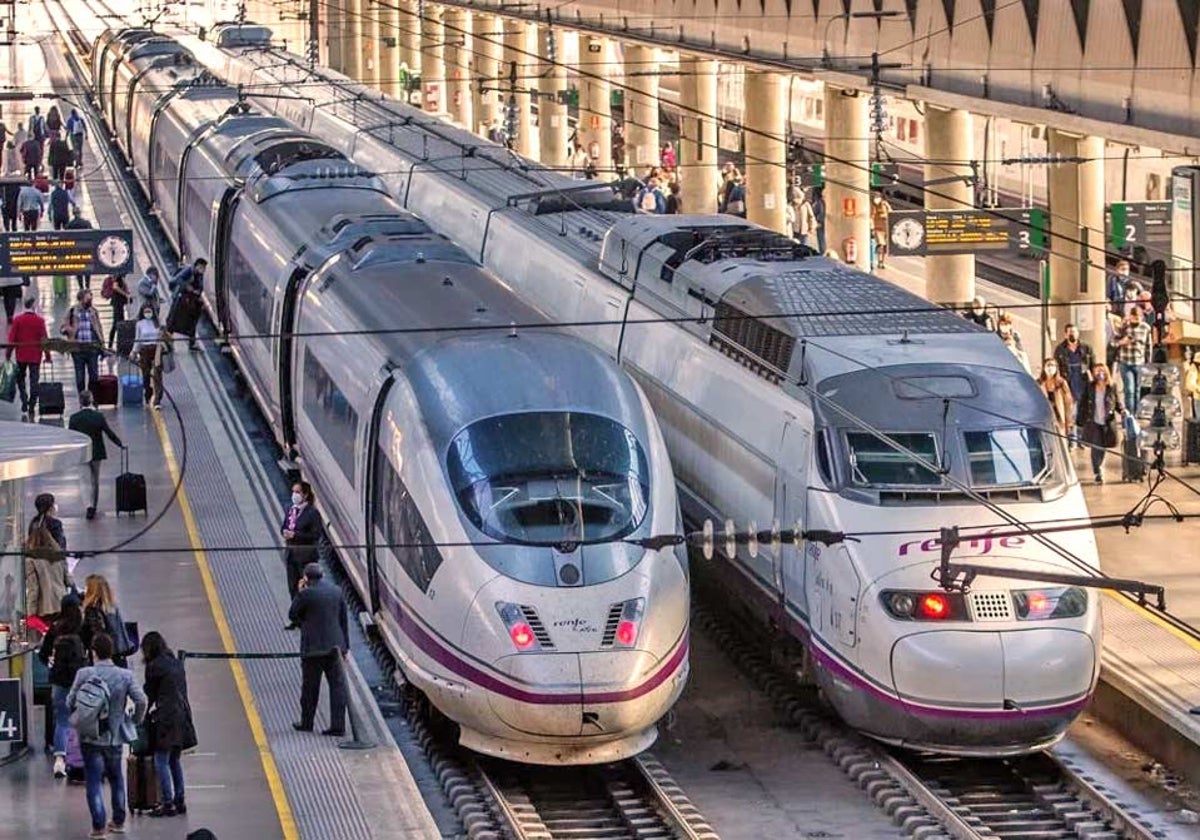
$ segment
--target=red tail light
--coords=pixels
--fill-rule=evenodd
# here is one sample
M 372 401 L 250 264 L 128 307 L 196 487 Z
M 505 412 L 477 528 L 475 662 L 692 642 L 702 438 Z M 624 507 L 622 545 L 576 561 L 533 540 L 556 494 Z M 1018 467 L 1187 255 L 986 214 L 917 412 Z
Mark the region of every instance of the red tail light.
M 536 638 L 532 630 L 528 624 L 524 622 L 517 622 L 512 625 L 510 629 L 510 636 L 515 646 L 520 650 L 526 650 L 532 647 L 536 642 Z
M 638 627 L 636 622 L 629 620 L 622 620 L 618 625 L 616 633 L 616 641 L 620 646 L 629 647 L 633 645 L 636 639 L 638 631 Z
M 906 590 L 889 590 L 881 593 L 880 598 L 885 609 L 893 618 L 912 621 L 965 621 L 969 620 L 965 599 L 961 593 L 950 593 L 938 591 L 926 592 Z
M 946 596 L 939 593 L 927 593 L 920 598 L 918 609 L 919 616 L 927 619 L 940 620 L 948 617 L 950 613 L 950 606 Z

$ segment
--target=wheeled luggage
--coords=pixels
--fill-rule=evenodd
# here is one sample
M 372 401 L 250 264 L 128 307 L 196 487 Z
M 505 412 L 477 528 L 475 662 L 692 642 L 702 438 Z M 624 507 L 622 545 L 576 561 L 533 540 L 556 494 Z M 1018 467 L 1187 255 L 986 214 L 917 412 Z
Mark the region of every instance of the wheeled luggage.
M 176 295 L 171 304 L 166 324 L 168 332 L 194 337 L 202 309 L 201 296 L 190 292 L 184 291 Z
M 43 417 L 52 416 L 62 416 L 65 412 L 65 399 L 63 383 L 51 380 L 41 380 L 38 386 L 37 409 L 39 416 Z
M 1140 482 L 1145 479 L 1146 471 L 1146 465 L 1142 458 L 1141 449 L 1136 439 L 1126 439 L 1123 444 L 1122 451 L 1122 482 Z
M 151 755 L 130 755 L 126 761 L 127 807 L 131 813 L 139 813 L 151 810 L 159 803 L 159 787 L 155 765 Z
M 116 513 L 134 513 L 138 511 L 148 512 L 146 484 L 144 475 L 130 472 L 128 468 L 128 450 L 122 450 L 121 462 L 122 472 L 116 479 Z
M 119 397 L 119 380 L 116 375 L 107 374 L 98 376 L 93 386 L 93 394 L 97 406 L 117 406 Z
M 120 375 L 121 404 L 125 406 L 137 406 L 143 403 L 145 390 L 141 373 L 134 371 Z

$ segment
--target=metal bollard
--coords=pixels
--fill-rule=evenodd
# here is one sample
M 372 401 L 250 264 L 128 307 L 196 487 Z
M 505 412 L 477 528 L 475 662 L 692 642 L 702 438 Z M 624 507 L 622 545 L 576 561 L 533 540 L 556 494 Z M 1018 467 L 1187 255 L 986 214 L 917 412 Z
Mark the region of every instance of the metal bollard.
M 343 657 L 339 651 L 336 659 L 346 697 L 346 710 L 350 725 L 351 739 L 339 742 L 338 748 L 348 750 L 364 750 L 371 749 L 377 746 L 372 742 L 363 740 L 360 734 L 365 730 L 358 715 L 353 695 L 350 689 L 350 683 L 347 669 Z

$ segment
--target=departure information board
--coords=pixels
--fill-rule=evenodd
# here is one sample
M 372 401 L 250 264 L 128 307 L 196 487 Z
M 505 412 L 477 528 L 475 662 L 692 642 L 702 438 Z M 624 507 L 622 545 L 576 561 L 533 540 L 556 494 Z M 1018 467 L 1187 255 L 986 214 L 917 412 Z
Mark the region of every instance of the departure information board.
M 15 232 L 0 234 L 0 276 L 26 276 L 129 273 L 133 268 L 133 242 L 132 231 L 125 229 L 80 229 L 72 230 Z
M 1046 237 L 1044 213 L 1036 208 L 1000 208 L 992 210 L 893 211 L 889 219 L 889 241 L 891 254 L 924 256 L 966 254 L 995 251 L 1044 249 Z

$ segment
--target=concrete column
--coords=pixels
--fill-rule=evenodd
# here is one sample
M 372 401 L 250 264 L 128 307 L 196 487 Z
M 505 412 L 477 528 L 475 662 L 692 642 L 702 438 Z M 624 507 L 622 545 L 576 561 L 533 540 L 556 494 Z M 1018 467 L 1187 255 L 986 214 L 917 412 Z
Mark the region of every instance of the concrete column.
M 515 97 L 517 112 L 516 128 L 517 136 L 513 148 L 517 153 L 537 160 L 539 149 L 538 138 L 533 120 L 531 91 L 537 88 L 536 74 L 538 65 L 536 61 L 537 48 L 535 43 L 530 43 L 530 33 L 536 38 L 537 27 L 520 20 L 503 20 L 504 30 L 504 50 L 501 76 L 504 80 L 500 87 L 505 91 L 501 97 L 506 104 L 511 96 Z M 515 86 L 511 81 L 514 64 L 516 69 Z
M 1067 322 L 1077 323 L 1083 341 L 1091 344 L 1096 358 L 1104 359 L 1104 308 L 1094 303 L 1105 299 L 1104 236 L 1104 139 L 1096 137 L 1081 137 L 1050 129 L 1048 141 L 1050 155 L 1077 156 L 1088 159 L 1088 163 L 1051 166 L 1049 171 L 1050 279 L 1051 304 L 1084 303 L 1076 306 L 1051 306 L 1050 316 L 1055 319 L 1058 334 Z
M 349 77 L 357 81 L 363 79 L 363 56 L 362 52 L 363 30 L 363 12 L 364 0 L 342 0 L 345 4 L 343 52 L 344 68 L 343 72 Z
M 746 161 L 746 196 L 747 220 L 782 233 L 788 233 L 786 216 L 787 198 L 785 79 L 778 73 L 746 72 L 745 77 L 746 128 L 745 137 Z
M 473 105 L 470 80 L 471 76 L 471 15 L 466 10 L 454 7 L 446 7 L 444 13 L 444 37 L 447 42 L 445 63 L 446 73 L 446 109 L 454 122 L 470 130 L 473 126 Z
M 382 27 L 381 22 L 382 10 L 376 0 L 362 0 L 362 23 L 363 39 L 361 51 L 363 64 L 363 81 L 382 90 L 382 76 L 381 57 L 384 53 L 381 42 Z
M 612 179 L 611 86 L 607 74 L 609 44 L 606 38 L 588 35 L 580 37 L 580 97 L 577 133 L 578 140 L 591 157 L 601 180 Z
M 628 44 L 623 47 L 625 81 L 626 87 L 624 105 L 625 164 L 634 175 L 643 176 L 647 168 L 659 164 L 659 104 L 658 100 L 659 80 L 658 50 L 652 47 Z
M 559 27 L 542 27 L 539 31 L 539 54 L 546 60 L 540 76 L 539 123 L 540 161 L 549 167 L 561 167 L 569 164 L 572 152 L 568 147 L 570 132 L 568 121 L 568 108 L 565 98 L 568 88 L 566 67 L 564 63 L 565 47 L 565 32 Z M 555 63 L 551 63 L 549 45 L 553 39 Z
M 712 60 L 692 58 L 681 55 L 679 62 L 679 88 L 681 96 L 681 131 L 679 157 L 682 211 L 691 214 L 715 213 L 717 208 L 717 195 L 720 185 L 720 171 L 718 158 L 717 105 L 717 81 L 718 63 Z
M 335 71 L 342 72 L 344 64 L 342 45 L 342 32 L 344 25 L 342 5 L 343 0 L 329 0 L 323 8 L 326 17 L 324 53 L 327 65 Z
M 856 267 L 869 271 L 869 239 L 871 235 L 869 182 L 868 96 L 865 92 L 838 88 L 826 83 L 825 90 L 826 138 L 825 185 L 824 194 L 826 209 L 826 248 L 835 250 L 843 260 L 848 262 L 844 241 L 853 237 L 857 248 Z
M 378 9 L 381 20 L 380 33 L 381 39 L 376 51 L 379 69 L 380 87 L 383 92 L 394 99 L 403 99 L 403 94 L 399 76 L 401 25 L 401 14 L 395 0 L 384 0 Z
M 424 17 L 421 27 L 421 59 L 423 95 L 422 108 L 427 111 L 438 112 L 445 110 L 446 70 L 444 57 L 445 53 L 445 38 L 443 24 L 443 8 L 429 3 L 424 3 Z
M 925 136 L 926 157 L 933 162 L 925 165 L 925 179 L 931 182 L 958 176 L 972 176 L 972 169 L 967 163 L 973 159 L 973 120 L 970 112 L 956 109 L 946 110 L 927 104 Z M 925 259 L 926 297 L 931 301 L 942 304 L 965 303 L 975 297 L 975 256 L 971 254 L 930 256 Z M 963 180 L 936 184 L 925 193 L 925 207 L 929 210 L 964 210 L 974 205 L 974 189 L 971 182 Z
M 472 76 L 473 109 L 476 124 L 471 128 L 486 138 L 490 126 L 501 123 L 502 114 L 498 89 L 502 86 L 500 80 L 500 66 L 503 55 L 503 21 L 494 15 L 476 15 L 473 24 L 474 58 L 475 64 Z
M 401 67 L 405 69 L 409 76 L 419 75 L 421 71 L 421 22 L 417 15 L 417 5 L 416 0 L 397 0 L 400 9 L 399 14 L 399 57 Z M 407 102 L 409 94 L 406 89 L 402 97 Z

